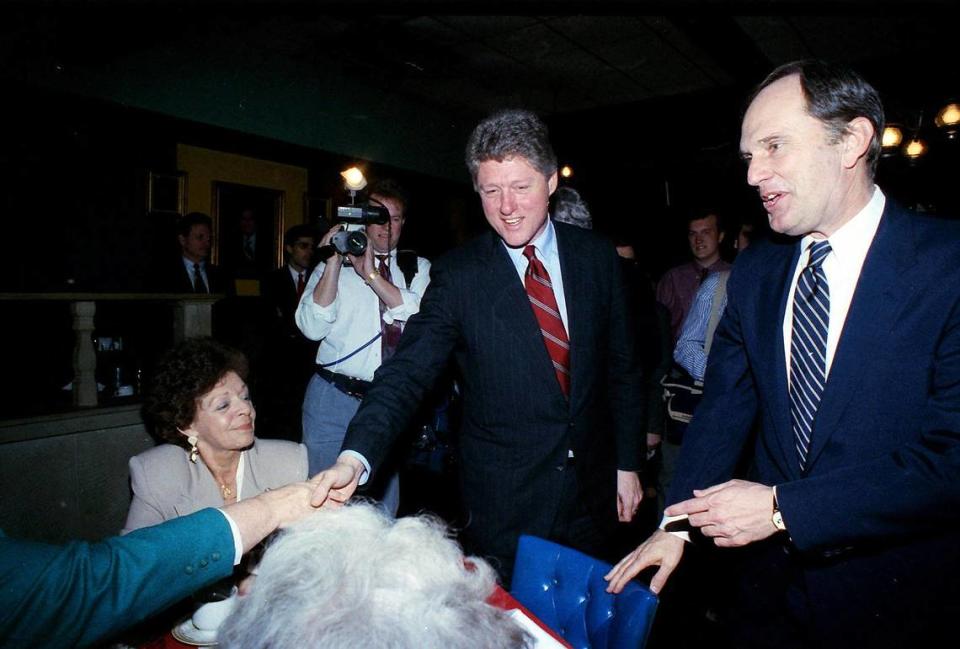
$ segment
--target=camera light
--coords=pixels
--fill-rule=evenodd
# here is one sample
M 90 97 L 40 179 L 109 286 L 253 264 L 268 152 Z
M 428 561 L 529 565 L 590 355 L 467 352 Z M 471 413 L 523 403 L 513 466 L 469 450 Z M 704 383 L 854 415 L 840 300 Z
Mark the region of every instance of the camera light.
M 340 173 L 344 179 L 346 189 L 353 191 L 357 191 L 362 189 L 368 184 L 361 170 L 357 167 L 352 167 Z

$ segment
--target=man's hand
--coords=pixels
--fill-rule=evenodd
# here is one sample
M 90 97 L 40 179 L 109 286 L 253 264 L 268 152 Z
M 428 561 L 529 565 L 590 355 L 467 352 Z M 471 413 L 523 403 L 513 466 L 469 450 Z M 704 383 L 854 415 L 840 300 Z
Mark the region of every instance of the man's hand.
M 637 472 L 617 470 L 617 505 L 618 517 L 620 522 L 630 522 L 638 509 L 643 497 L 643 492 L 639 477 Z
M 607 592 L 619 593 L 629 581 L 643 570 L 651 566 L 660 566 L 650 583 L 650 588 L 655 594 L 660 592 L 682 557 L 685 542 L 679 537 L 658 529 L 643 543 L 614 566 L 612 570 L 604 577 L 608 582 Z
M 309 482 L 313 484 L 314 488 L 311 504 L 317 508 L 323 505 L 332 506 L 339 506 L 345 503 L 353 494 L 357 488 L 360 477 L 365 469 L 362 463 L 355 458 L 348 455 L 342 455 L 334 465 L 315 475 Z
M 347 254 L 356 272 L 365 282 L 369 282 L 369 275 L 377 270 L 374 261 L 373 246 L 369 242 L 363 254 L 358 256 Z
M 738 547 L 767 538 L 778 531 L 772 522 L 773 502 L 773 488 L 761 484 L 739 480 L 733 480 L 701 490 L 694 490 L 694 498 L 674 504 L 664 511 L 669 516 L 688 514 L 690 524 L 701 529 L 704 535 L 713 538 L 717 547 Z
M 315 486 L 305 481 L 290 484 L 280 488 L 266 491 L 253 498 L 246 499 L 224 507 L 223 511 L 228 514 L 237 526 L 240 536 L 244 552 L 248 551 L 273 531 L 296 522 L 315 511 L 310 501 Z
M 334 235 L 342 229 L 341 225 L 337 224 L 327 231 L 321 239 L 319 243 L 318 247 L 326 246 L 331 244 L 331 240 Z M 342 262 L 342 258 L 339 254 L 335 253 L 324 262 L 329 266 L 332 265 L 339 268 Z

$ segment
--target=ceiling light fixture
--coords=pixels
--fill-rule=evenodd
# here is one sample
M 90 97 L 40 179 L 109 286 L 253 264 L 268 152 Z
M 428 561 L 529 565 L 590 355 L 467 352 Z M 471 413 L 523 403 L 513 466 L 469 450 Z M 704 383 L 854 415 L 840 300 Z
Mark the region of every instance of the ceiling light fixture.
M 935 119 L 935 124 L 946 132 L 948 138 L 952 139 L 956 137 L 957 132 L 960 127 L 960 104 L 954 102 L 950 102 L 943 107 L 938 113 Z
M 917 136 L 914 136 L 903 148 L 904 155 L 913 161 L 915 161 L 925 154 L 927 150 L 927 144 Z
M 901 126 L 894 124 L 887 124 L 884 129 L 882 134 L 881 145 L 885 156 L 893 155 L 902 142 L 903 138 L 903 132 Z

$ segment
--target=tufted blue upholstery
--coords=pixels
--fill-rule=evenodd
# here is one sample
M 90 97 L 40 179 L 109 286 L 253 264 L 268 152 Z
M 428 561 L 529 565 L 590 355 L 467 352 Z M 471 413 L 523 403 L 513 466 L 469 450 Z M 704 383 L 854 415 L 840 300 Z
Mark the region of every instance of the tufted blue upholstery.
M 620 595 L 612 595 L 605 592 L 607 582 L 602 578 L 612 566 L 577 551 L 534 536 L 522 535 L 519 541 L 513 577 L 511 594 L 545 624 L 558 633 L 576 649 L 641 649 L 647 640 L 658 602 L 657 597 L 647 588 L 634 581 L 629 583 Z

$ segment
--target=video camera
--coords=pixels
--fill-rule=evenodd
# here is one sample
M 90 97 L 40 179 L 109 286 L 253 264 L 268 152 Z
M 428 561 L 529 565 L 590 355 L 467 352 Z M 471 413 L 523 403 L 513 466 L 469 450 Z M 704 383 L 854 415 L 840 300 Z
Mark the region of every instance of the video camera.
M 329 245 L 318 248 L 318 254 L 321 259 L 326 259 L 336 253 L 343 255 L 350 254 L 356 256 L 363 255 L 368 245 L 368 240 L 364 230 L 365 226 L 371 224 L 386 224 L 389 220 L 389 213 L 384 206 L 369 204 L 362 205 L 338 206 L 334 222 L 341 224 L 341 230 L 332 237 Z

